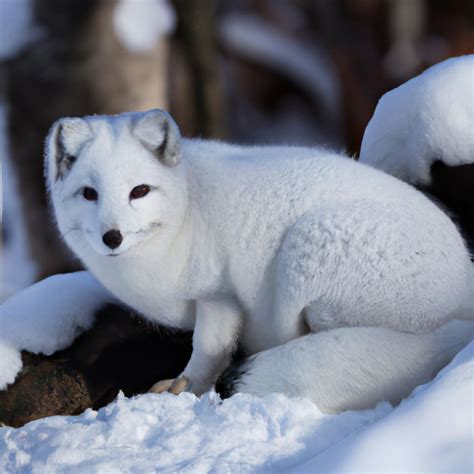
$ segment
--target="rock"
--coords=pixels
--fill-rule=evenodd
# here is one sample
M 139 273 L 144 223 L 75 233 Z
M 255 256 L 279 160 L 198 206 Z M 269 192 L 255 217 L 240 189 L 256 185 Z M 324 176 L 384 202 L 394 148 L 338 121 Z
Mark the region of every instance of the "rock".
M 178 332 L 152 325 L 125 309 L 114 306 L 110 306 L 99 312 L 94 327 L 79 337 L 70 348 L 49 356 L 36 355 L 26 352 L 22 353 L 24 368 L 14 384 L 9 387 L 7 391 L 0 392 L 0 422 L 11 426 L 18 427 L 36 419 L 56 415 L 77 415 L 89 407 L 97 409 L 112 401 L 121 389 L 126 396 L 144 393 L 158 380 L 176 377 L 184 369 L 192 350 L 192 333 Z

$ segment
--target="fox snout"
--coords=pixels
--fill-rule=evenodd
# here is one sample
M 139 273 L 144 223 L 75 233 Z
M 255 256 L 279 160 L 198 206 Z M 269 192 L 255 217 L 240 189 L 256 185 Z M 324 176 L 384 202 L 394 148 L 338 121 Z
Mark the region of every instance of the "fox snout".
M 121 244 L 123 240 L 123 237 L 120 231 L 115 229 L 112 229 L 107 232 L 103 235 L 102 239 L 105 245 L 112 249 L 112 250 L 118 248 Z

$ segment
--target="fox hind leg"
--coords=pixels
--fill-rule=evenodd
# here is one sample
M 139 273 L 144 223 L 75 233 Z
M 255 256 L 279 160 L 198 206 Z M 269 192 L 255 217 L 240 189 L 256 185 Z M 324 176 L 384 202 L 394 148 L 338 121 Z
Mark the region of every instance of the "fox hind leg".
M 395 404 L 410 394 L 419 385 L 428 382 L 443 367 L 474 337 L 474 322 L 454 320 L 433 331 L 422 334 L 410 334 L 390 329 L 369 327 L 334 329 L 307 335 L 280 346 L 266 350 L 232 364 L 217 381 L 216 389 L 224 398 L 236 393 L 246 393 L 262 397 L 271 393 L 282 393 L 288 396 L 310 398 L 323 412 L 332 413 L 348 410 L 373 408 L 380 401 L 388 401 Z

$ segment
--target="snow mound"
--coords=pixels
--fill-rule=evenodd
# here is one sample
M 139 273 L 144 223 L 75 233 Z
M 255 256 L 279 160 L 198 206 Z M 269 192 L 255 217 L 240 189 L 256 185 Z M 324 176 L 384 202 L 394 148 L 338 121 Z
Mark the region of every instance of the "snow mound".
M 474 163 L 474 54 L 446 60 L 430 68 L 421 74 L 382 96 L 365 131 L 361 147 L 360 161 L 371 165 L 412 184 L 430 184 L 430 167 L 434 161 L 441 160 L 448 166 Z
M 382 471 L 413 472 L 472 472 L 471 446 L 473 441 L 471 409 L 472 372 L 474 364 L 474 342 L 464 350 L 433 382 L 417 389 L 410 398 L 393 410 L 388 404 L 381 404 L 375 410 L 352 411 L 334 415 L 323 415 L 314 404 L 302 399 L 289 399 L 282 395 L 272 395 L 262 399 L 240 394 L 222 402 L 214 392 L 199 398 L 185 392 L 179 396 L 148 394 L 129 399 L 120 395 L 116 401 L 97 412 L 89 409 L 78 417 L 53 417 L 33 422 L 19 429 L 0 427 L 0 472 L 28 472 L 80 473 L 85 472 L 190 472 L 194 473 L 275 472 L 290 470 L 297 472 L 378 472 Z
M 162 37 L 168 35 L 174 31 L 176 23 L 176 14 L 170 3 L 166 0 L 119 0 L 115 7 L 113 20 L 116 34 L 123 45 L 132 53 L 141 53 L 152 50 L 158 43 Z
M 186 392 L 177 397 L 170 394 L 148 394 L 130 399 L 119 396 L 115 402 L 97 412 L 90 410 L 78 417 L 55 417 L 31 423 L 20 429 L 2 428 L 0 434 L 0 472 L 40 471 L 46 467 L 55 472 L 187 472 L 250 472 L 256 469 L 273 470 L 285 469 L 307 457 L 306 450 L 314 454 L 323 451 L 352 432 L 374 422 L 391 409 L 386 404 L 373 411 L 349 412 L 336 416 L 322 415 L 315 405 L 308 401 L 300 399 L 291 400 L 281 395 L 273 395 L 261 400 L 248 395 L 237 395 L 223 402 L 215 393 L 209 393 L 199 399 Z
M 301 466 L 298 472 L 398 472 L 435 473 L 439 472 L 454 473 L 474 473 L 474 460 L 471 449 L 474 445 L 473 389 L 474 359 L 474 343 L 471 343 L 453 360 L 451 364 L 440 372 L 433 382 L 417 388 L 410 397 L 386 417 L 364 430 L 350 436 L 337 446 Z

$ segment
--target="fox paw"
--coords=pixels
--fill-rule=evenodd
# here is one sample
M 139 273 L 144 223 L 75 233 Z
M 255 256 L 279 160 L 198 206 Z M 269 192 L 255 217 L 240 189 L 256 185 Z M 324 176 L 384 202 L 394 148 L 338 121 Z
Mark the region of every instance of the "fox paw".
M 180 376 L 174 379 L 168 379 L 162 380 L 154 384 L 149 390 L 150 393 L 162 393 L 166 391 L 175 395 L 178 395 L 189 388 L 190 384 L 189 379 L 184 376 Z

